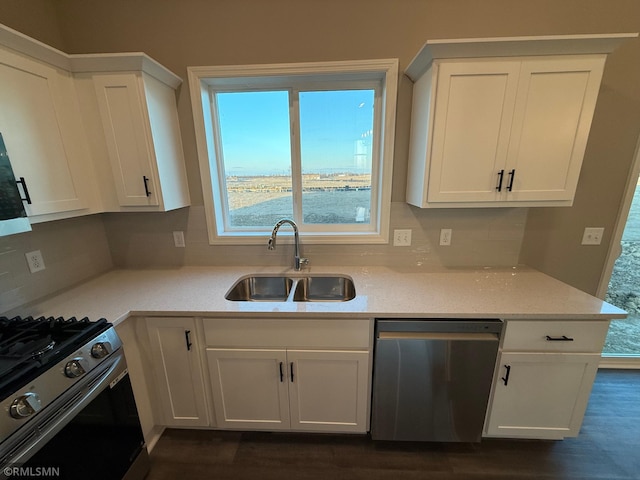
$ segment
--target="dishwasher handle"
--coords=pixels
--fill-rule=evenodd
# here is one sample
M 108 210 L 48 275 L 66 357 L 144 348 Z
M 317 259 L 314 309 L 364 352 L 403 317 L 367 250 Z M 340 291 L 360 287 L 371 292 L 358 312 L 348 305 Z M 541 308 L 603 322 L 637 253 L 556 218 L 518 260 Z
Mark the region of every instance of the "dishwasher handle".
M 479 333 L 457 332 L 379 332 L 377 338 L 380 340 L 439 340 L 443 341 L 454 340 L 491 341 L 498 341 L 499 338 L 497 334 L 493 333 Z

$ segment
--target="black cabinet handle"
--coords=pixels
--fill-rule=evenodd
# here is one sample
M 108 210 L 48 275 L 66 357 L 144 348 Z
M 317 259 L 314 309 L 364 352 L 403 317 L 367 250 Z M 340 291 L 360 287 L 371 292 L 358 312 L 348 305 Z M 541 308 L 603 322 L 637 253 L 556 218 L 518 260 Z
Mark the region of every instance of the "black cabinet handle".
M 503 381 L 505 386 L 507 386 L 509 381 L 511 366 L 509 365 L 505 365 L 506 373 L 505 377 L 501 377 L 501 378 Z
M 293 384 L 294 381 L 294 363 L 292 362 L 290 362 L 290 379 Z
M 16 181 L 16 184 L 21 184 L 24 194 L 25 198 L 21 198 L 22 201 L 26 201 L 28 203 L 27 204 L 31 205 L 32 203 L 24 177 L 20 177 L 20 179 Z
M 284 382 L 284 375 L 283 366 L 283 362 L 280 362 L 279 365 L 279 369 L 280 379 L 281 383 Z
M 514 180 L 515 176 L 515 169 L 512 169 L 509 173 L 509 182 L 507 187 L 507 191 L 511 192 L 512 190 Z
M 189 351 L 191 350 L 192 342 L 191 344 L 190 337 L 190 330 L 185 330 L 185 339 L 188 352 Z
M 504 174 L 504 169 L 501 169 L 498 173 L 498 185 L 496 186 L 496 190 L 501 193 L 503 180 Z
M 149 178 L 145 176 L 143 176 L 143 179 L 145 191 L 146 196 L 149 197 L 151 194 L 150 190 L 149 192 L 148 184 Z
M 547 342 L 548 341 L 574 341 L 574 339 L 570 337 L 563 335 L 560 337 L 552 337 L 548 335 L 546 337 Z

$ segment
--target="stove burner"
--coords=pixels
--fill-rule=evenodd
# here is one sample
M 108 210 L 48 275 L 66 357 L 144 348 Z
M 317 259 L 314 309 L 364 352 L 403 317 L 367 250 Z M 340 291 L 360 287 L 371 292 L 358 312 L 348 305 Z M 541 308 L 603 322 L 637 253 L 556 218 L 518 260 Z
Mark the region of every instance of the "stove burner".
M 43 355 L 47 352 L 52 351 L 56 344 L 55 340 L 51 340 L 45 347 L 40 350 L 33 352 L 32 355 L 33 358 L 37 358 Z
M 16 343 L 8 345 L 5 352 L 1 347 L 0 350 L 0 355 L 23 356 L 28 356 L 37 357 L 39 352 L 43 352 L 46 346 L 50 345 L 52 342 L 51 336 L 42 337 L 36 334 L 31 334 L 18 337 L 14 337 L 12 340 Z

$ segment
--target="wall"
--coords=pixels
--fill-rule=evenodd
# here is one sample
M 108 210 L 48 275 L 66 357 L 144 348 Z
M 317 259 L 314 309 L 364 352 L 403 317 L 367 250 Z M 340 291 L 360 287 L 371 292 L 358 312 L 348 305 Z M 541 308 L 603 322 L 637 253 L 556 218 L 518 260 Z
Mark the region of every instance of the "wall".
M 102 273 L 113 267 L 109 247 L 101 218 L 95 215 L 33 225 L 33 232 L 0 237 L 0 314 L 11 309 Z M 30 274 L 24 253 L 40 249 L 46 269 Z
M 324 0 L 162 0 L 110 0 L 51 0 L 57 13 L 63 43 L 69 53 L 144 51 L 186 79 L 186 66 L 359 59 L 398 57 L 402 71 L 427 39 L 640 31 L 640 3 L 635 0 L 482 0 Z M 601 247 L 580 248 L 576 235 L 586 226 L 605 226 L 607 234 L 616 218 L 638 131 L 640 110 L 636 85 L 640 84 L 640 41 L 634 40 L 609 59 L 574 208 L 531 209 L 527 223 L 527 210 L 419 210 L 404 204 L 411 96 L 411 83 L 405 75 L 400 78 L 394 163 L 392 228 L 414 228 L 415 247 L 404 249 L 385 246 L 368 248 L 310 246 L 305 253 L 320 262 L 371 262 L 433 265 L 490 264 L 512 264 L 518 262 L 517 252 L 522 244 L 522 260 L 590 292 L 599 277 L 609 244 L 608 235 Z M 287 253 L 278 249 L 275 257 L 258 247 L 209 247 L 204 241 L 201 187 L 188 89 L 183 83 L 177 98 L 193 207 L 166 215 L 106 215 L 104 220 L 115 264 L 123 266 L 150 266 L 231 262 L 258 263 L 281 262 Z M 434 246 L 434 236 L 442 225 L 453 228 L 453 245 L 447 249 Z M 179 250 L 171 246 L 171 230 L 186 229 L 187 249 Z M 24 19 L 13 17 L 15 25 Z
M 60 50 L 65 50 L 60 29 L 57 20 L 57 15 L 54 3 L 49 0 L 0 0 L 0 22 L 20 32 L 38 40 Z

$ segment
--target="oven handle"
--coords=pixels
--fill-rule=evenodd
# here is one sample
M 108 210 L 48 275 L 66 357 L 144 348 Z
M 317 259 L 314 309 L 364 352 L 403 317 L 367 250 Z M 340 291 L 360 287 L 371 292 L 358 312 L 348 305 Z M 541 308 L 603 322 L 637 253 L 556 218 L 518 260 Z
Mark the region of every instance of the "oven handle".
M 3 451 L 0 460 L 0 471 L 11 464 L 23 463 L 27 461 L 72 420 L 74 416 L 93 400 L 114 381 L 118 380 L 128 374 L 126 362 L 123 352 L 119 350 L 110 359 L 99 366 L 93 374 L 86 377 L 84 381 L 76 385 L 47 407 L 46 411 L 53 412 L 37 421 L 30 422 L 26 427 L 21 429 L 15 434 L 16 440 L 10 442 L 13 447 L 8 453 Z M 35 436 L 35 440 L 31 439 Z

